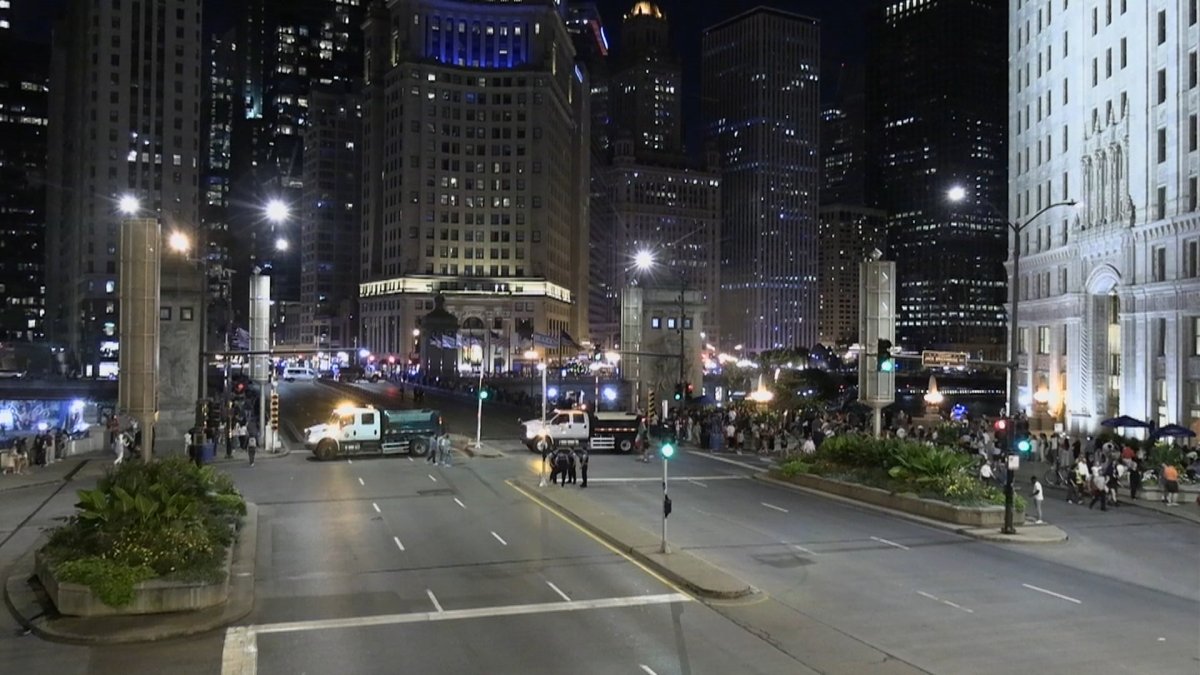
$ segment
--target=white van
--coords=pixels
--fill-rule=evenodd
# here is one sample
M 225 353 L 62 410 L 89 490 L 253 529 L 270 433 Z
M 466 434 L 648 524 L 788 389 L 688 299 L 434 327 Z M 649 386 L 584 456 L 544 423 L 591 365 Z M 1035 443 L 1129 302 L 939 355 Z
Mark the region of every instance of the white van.
M 304 367 L 287 367 L 284 371 L 282 379 L 287 382 L 299 381 L 312 381 L 318 378 L 317 372 L 310 368 Z

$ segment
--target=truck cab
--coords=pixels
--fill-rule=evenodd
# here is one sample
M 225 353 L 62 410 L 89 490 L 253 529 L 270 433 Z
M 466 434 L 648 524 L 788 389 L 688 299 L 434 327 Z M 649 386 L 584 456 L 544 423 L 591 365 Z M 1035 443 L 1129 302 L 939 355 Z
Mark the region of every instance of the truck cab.
M 341 406 L 335 409 L 326 423 L 308 427 L 304 430 L 306 447 L 310 448 L 318 459 L 327 460 L 343 456 L 371 454 L 408 454 L 423 456 L 430 448 L 431 439 L 444 431 L 444 424 L 439 412 L 427 409 L 407 410 L 383 410 L 368 406 Z

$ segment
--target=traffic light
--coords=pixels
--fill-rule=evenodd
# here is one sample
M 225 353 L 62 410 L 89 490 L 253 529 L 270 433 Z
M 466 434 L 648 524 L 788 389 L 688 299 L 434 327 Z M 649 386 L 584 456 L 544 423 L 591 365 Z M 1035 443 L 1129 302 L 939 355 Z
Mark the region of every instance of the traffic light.
M 479 399 L 485 401 L 489 399 L 490 393 L 488 389 L 484 388 L 480 388 L 478 394 Z
M 664 459 L 671 459 L 675 453 L 675 447 L 672 441 L 664 441 L 661 446 L 660 451 L 661 454 Z
M 279 428 L 279 405 L 280 401 L 278 393 L 272 392 L 270 400 L 270 422 L 272 430 L 277 432 Z
M 1028 454 L 1032 448 L 1032 444 L 1030 438 L 1024 435 L 1019 435 L 1016 441 L 1016 448 L 1019 453 L 1024 454 Z
M 877 372 L 894 372 L 895 368 L 895 361 L 891 355 L 892 341 L 885 339 L 878 339 L 876 355 L 877 357 Z
M 674 401 L 681 401 L 683 394 L 683 385 L 680 383 L 676 383 L 674 391 Z
M 686 381 L 685 386 L 685 392 L 689 399 L 691 398 L 694 393 L 694 387 L 692 383 Z
M 1009 421 L 1005 418 L 999 418 L 994 422 L 993 426 L 997 447 L 1004 448 L 1006 444 L 1006 439 L 1010 429 Z
M 245 395 L 247 390 L 247 385 L 245 381 L 239 381 L 234 383 L 233 388 L 233 392 L 235 396 L 241 397 Z

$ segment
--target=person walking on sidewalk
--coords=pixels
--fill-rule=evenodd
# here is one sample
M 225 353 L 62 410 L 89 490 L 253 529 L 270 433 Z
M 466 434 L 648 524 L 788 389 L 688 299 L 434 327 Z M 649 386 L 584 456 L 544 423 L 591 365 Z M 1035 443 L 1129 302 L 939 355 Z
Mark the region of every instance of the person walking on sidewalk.
M 255 465 L 255 459 L 257 447 L 257 437 L 249 437 L 247 440 L 247 444 L 246 448 L 248 455 L 249 466 L 252 467 Z
M 448 433 L 442 433 L 438 441 L 438 463 L 444 467 L 450 467 L 452 463 L 452 444 Z
M 1031 476 L 1032 491 L 1031 496 L 1034 502 L 1037 516 L 1035 524 L 1044 524 L 1042 508 L 1044 498 L 1044 494 L 1042 485 L 1036 476 Z
M 1131 502 L 1137 500 L 1137 494 L 1140 490 L 1142 479 L 1142 468 L 1141 461 L 1136 455 L 1125 462 L 1129 476 L 1130 498 Z
M 1161 470 L 1165 499 L 1167 506 L 1178 506 L 1178 498 L 1179 486 L 1178 484 L 1179 476 L 1177 468 L 1173 465 L 1164 462 Z
M 1107 511 L 1107 498 L 1108 492 L 1107 485 L 1107 481 L 1100 467 L 1094 467 L 1089 483 L 1093 496 L 1088 508 L 1093 509 L 1098 500 L 1101 506 L 1101 511 Z

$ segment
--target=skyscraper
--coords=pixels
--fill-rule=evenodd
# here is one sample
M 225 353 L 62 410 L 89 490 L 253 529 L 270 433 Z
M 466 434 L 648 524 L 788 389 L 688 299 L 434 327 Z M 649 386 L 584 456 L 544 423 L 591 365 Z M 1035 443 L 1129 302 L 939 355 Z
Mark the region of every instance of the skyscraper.
M 1000 357 L 1004 340 L 1004 215 L 1000 210 L 1007 200 L 1005 85 L 1007 0 L 979 0 L 971 2 L 913 2 L 909 0 L 877 0 L 871 7 L 869 23 L 868 139 L 873 173 L 869 194 L 888 215 L 889 257 L 897 262 L 897 338 L 908 349 L 943 347 Z M 946 195 L 955 185 L 964 188 L 969 198 L 955 204 Z
M 305 141 L 312 92 L 319 87 L 335 92 L 357 92 L 361 85 L 362 57 L 362 26 L 365 0 L 249 0 L 237 6 L 240 12 L 236 31 L 238 102 L 232 133 L 233 151 L 231 172 L 233 179 L 229 220 L 234 239 L 235 297 L 239 307 L 245 307 L 248 274 L 256 266 L 270 271 L 274 298 L 284 301 L 301 301 L 304 216 L 312 213 L 304 202 Z M 263 205 L 278 198 L 290 206 L 290 217 L 284 222 L 273 222 L 263 216 Z M 303 334 L 312 335 L 315 331 L 308 322 Z M 276 246 L 279 239 L 288 243 L 282 251 Z M 303 316 L 312 317 L 312 307 L 302 310 Z
M 67 346 L 85 375 L 115 373 L 118 347 L 117 254 L 121 216 L 116 205 L 122 194 L 140 198 L 142 214 L 157 216 L 166 231 L 178 230 L 195 236 L 199 222 L 200 112 L 202 68 L 201 0 L 179 0 L 168 7 L 160 3 L 70 3 L 64 17 L 55 25 L 51 76 L 47 203 L 47 266 L 55 272 L 47 278 L 47 329 L 53 339 Z M 102 26 L 104 38 L 99 40 L 95 26 Z
M 768 8 L 756 8 L 707 29 L 702 40 L 703 103 L 709 136 L 719 152 L 722 172 L 722 226 L 720 247 L 722 335 L 729 343 L 742 344 L 748 351 L 815 345 L 818 335 L 818 299 L 817 276 L 819 146 L 819 26 L 817 20 Z
M 45 282 L 45 200 L 49 50 L 43 46 L 19 40 L 12 30 L 0 30 L 0 342 L 13 340 L 32 341 L 44 338 Z
M 584 73 L 576 65 L 561 3 L 546 0 L 522 3 L 444 2 L 436 0 L 403 0 L 372 5 L 366 27 L 364 114 L 364 213 L 360 297 L 364 344 L 377 352 L 408 354 L 421 319 L 442 299 L 460 321 L 468 348 L 460 354 L 460 365 L 481 361 L 485 370 L 507 369 L 522 350 L 516 327 L 527 326 L 538 333 L 582 339 L 588 334 L 588 187 L 589 115 Z
M 614 215 L 606 283 L 615 289 L 614 299 L 619 299 L 621 289 L 633 284 L 660 289 L 698 291 L 706 307 L 707 316 L 693 320 L 681 317 L 678 325 L 704 324 L 707 330 L 716 330 L 719 292 L 718 241 L 720 226 L 720 184 L 715 155 L 708 154 L 706 163 L 692 161 L 684 152 L 682 141 L 682 78 L 680 60 L 670 45 L 668 18 L 657 4 L 638 1 L 625 16 L 621 28 L 621 39 L 609 89 L 613 114 L 606 135 L 611 141 L 612 160 L 605 171 Z M 633 270 L 633 260 L 642 251 L 652 253 L 656 263 L 648 270 Z
M 1102 420 L 1122 413 L 1160 426 L 1174 422 L 1200 432 L 1200 216 L 1198 181 L 1200 170 L 1198 51 L 1200 28 L 1198 0 L 1149 0 L 1141 2 L 1076 3 L 1048 8 L 1037 2 L 1014 8 L 1008 24 L 1011 197 L 1007 205 L 1011 219 L 1026 225 L 1017 245 L 1021 255 L 1016 386 L 1019 407 L 1044 429 L 1058 422 L 1075 433 L 1098 431 Z M 1077 209 L 1056 205 L 1074 199 Z

